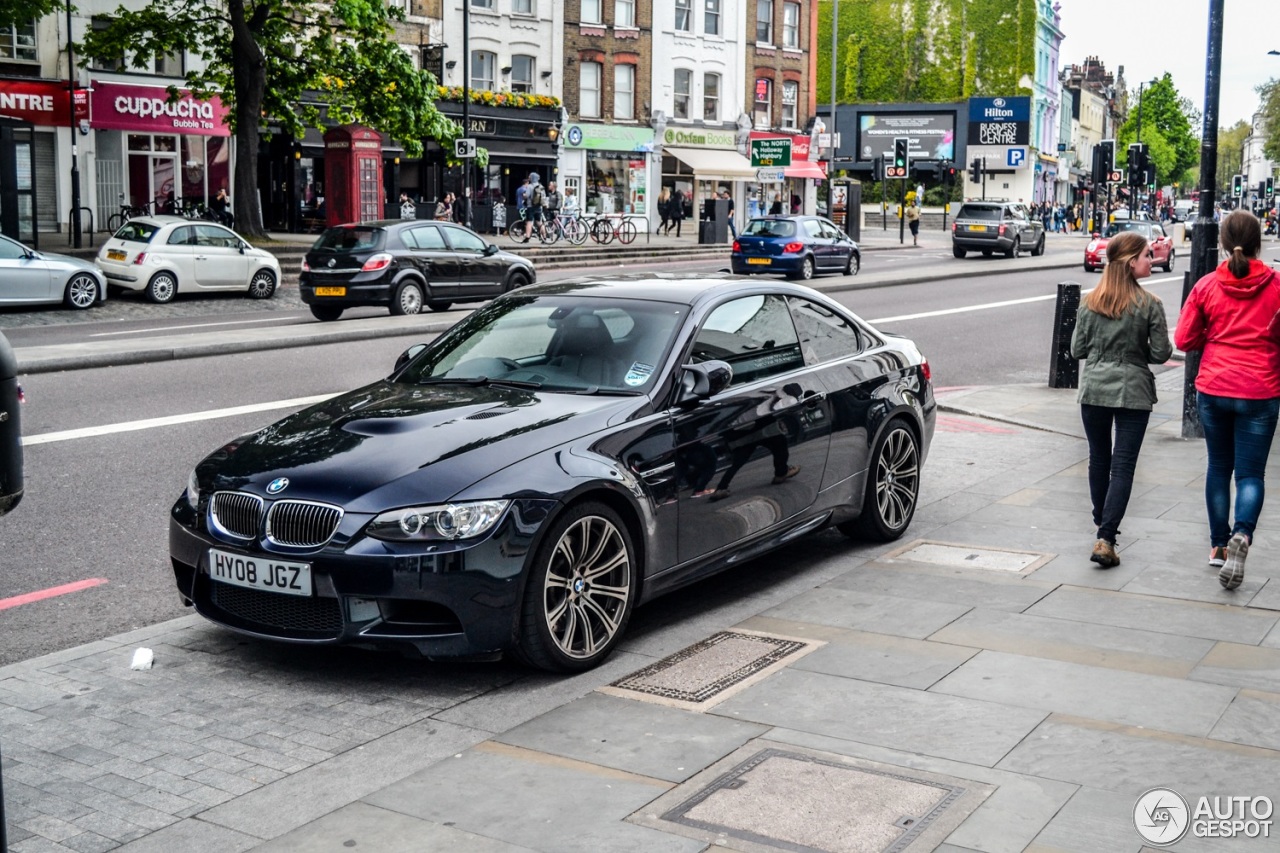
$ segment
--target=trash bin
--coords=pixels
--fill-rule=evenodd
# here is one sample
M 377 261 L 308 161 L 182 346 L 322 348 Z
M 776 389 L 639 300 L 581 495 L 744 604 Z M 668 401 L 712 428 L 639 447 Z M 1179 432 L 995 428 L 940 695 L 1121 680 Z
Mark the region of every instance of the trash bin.
M 0 516 L 17 506 L 23 495 L 23 458 L 21 440 L 20 392 L 17 380 L 17 362 L 13 350 L 4 335 L 0 332 Z
M 699 244 L 715 244 L 728 242 L 728 201 L 724 199 L 708 199 L 703 202 L 702 216 L 699 225 Z

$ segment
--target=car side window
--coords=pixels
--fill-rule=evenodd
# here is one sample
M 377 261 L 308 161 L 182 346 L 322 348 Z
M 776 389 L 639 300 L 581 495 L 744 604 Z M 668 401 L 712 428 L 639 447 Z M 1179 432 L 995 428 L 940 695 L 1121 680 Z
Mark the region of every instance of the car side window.
M 211 225 L 195 225 L 194 228 L 196 232 L 195 243 L 200 246 L 215 247 L 227 247 L 234 248 L 236 244 L 233 240 L 234 236 L 222 229 Z
M 486 247 L 486 242 L 471 232 L 455 226 L 442 226 L 454 251 L 464 251 L 483 252 Z
M 815 220 L 805 220 L 803 223 L 804 228 L 810 237 L 817 238 L 822 235 L 822 229 L 820 223 Z
M 430 251 L 435 250 L 448 250 L 443 236 L 438 228 L 434 226 L 423 226 L 407 230 L 402 236 L 402 239 L 409 248 L 413 249 Z
M 856 329 L 850 322 L 825 306 L 803 298 L 787 297 L 799 338 L 800 347 L 806 363 L 810 365 L 835 360 L 859 353 L 865 345 Z
M 185 245 L 194 244 L 194 226 L 183 226 L 173 230 L 170 235 L 167 241 L 168 245 Z
M 733 369 L 732 385 L 737 386 L 791 371 L 805 365 L 794 323 L 784 297 L 772 294 L 742 297 L 723 304 L 713 310 L 700 329 L 693 345 L 692 360 L 697 363 L 713 360 L 727 361 Z
M 0 238 L 0 260 L 16 260 L 25 257 L 26 251 L 24 247 L 17 243 L 7 239 Z

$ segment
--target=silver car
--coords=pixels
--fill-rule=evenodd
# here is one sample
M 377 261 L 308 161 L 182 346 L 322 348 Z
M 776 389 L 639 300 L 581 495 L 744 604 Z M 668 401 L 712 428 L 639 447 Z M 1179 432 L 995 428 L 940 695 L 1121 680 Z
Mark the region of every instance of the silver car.
M 266 299 L 273 295 L 281 277 L 280 266 L 274 255 L 250 245 L 237 234 L 222 225 L 172 216 L 149 216 L 129 220 L 103 245 L 95 261 L 111 285 L 145 293 L 147 298 L 156 303 L 168 303 L 180 292 L 245 291 L 253 299 Z
M 61 303 L 72 309 L 83 310 L 105 301 L 107 296 L 106 281 L 102 273 L 91 263 L 72 257 L 36 251 L 10 238 L 0 236 L 0 306 L 13 306 Z

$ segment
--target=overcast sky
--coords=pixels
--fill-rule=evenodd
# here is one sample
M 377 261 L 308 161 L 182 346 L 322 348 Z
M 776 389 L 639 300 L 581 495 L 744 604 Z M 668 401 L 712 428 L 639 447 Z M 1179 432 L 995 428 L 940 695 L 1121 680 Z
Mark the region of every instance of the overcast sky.
M 1139 83 L 1170 72 L 1176 88 L 1203 114 L 1209 0 L 1166 0 L 1157 3 L 1144 0 L 1057 0 L 1061 5 L 1061 28 L 1064 34 L 1060 56 L 1060 65 L 1082 64 L 1087 56 L 1097 56 L 1112 73 L 1123 64 L 1128 88 L 1135 99 Z M 1226 129 L 1240 120 L 1250 122 L 1260 103 L 1254 88 L 1272 78 L 1280 78 L 1280 56 L 1268 56 L 1268 50 L 1280 50 L 1280 4 L 1275 0 L 1225 0 L 1219 109 L 1219 129 Z

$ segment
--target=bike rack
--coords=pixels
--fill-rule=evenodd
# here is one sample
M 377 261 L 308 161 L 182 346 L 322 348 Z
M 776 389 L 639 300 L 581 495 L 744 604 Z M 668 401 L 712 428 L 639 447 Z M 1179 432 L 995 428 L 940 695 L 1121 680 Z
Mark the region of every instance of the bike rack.
M 88 238 L 92 243 L 95 234 L 94 219 L 94 214 L 93 209 L 86 206 L 81 206 L 72 210 L 69 214 L 68 219 L 68 240 L 71 241 L 74 230 L 74 219 L 79 215 L 81 211 L 89 213 L 89 221 Z

